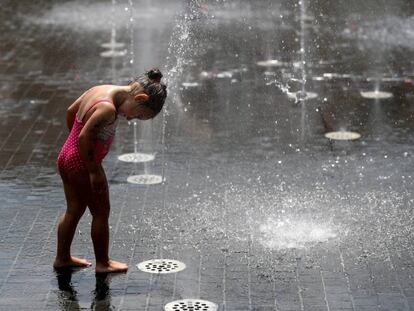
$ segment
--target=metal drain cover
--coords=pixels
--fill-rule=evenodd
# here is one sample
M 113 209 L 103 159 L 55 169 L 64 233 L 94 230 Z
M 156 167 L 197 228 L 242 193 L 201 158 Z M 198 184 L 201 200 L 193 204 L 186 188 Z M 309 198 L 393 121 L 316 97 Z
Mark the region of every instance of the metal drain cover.
M 297 100 L 307 100 L 314 99 L 318 97 L 318 94 L 314 92 L 303 92 L 299 91 L 297 92 L 288 92 L 287 95 L 289 98 Z
M 154 259 L 146 261 L 140 263 L 136 265 L 139 270 L 150 273 L 161 274 L 175 273 L 183 270 L 187 267 L 186 266 L 185 264 L 179 261 L 170 259 Z
M 197 310 L 202 311 L 214 311 L 218 310 L 218 306 L 214 303 L 209 301 L 197 299 L 182 299 L 184 300 L 179 300 L 171 302 L 165 305 L 164 308 L 165 311 L 193 311 Z
M 355 140 L 360 138 L 361 136 L 360 134 L 356 132 L 342 131 L 337 131 L 335 132 L 329 132 L 325 134 L 325 137 L 334 140 Z
M 134 175 L 130 176 L 127 178 L 127 182 L 135 184 L 147 185 L 151 185 L 158 184 L 162 183 L 162 176 L 156 175 L 151 175 L 145 174 L 143 175 Z
M 109 50 L 100 53 L 100 56 L 106 58 L 111 58 L 122 57 L 126 55 L 127 53 L 127 51 L 125 50 Z
M 31 104 L 48 104 L 49 102 L 49 100 L 37 99 L 32 99 L 28 102 Z
M 268 59 L 270 60 L 258 61 L 257 64 L 258 66 L 265 67 L 277 67 L 286 66 L 287 64 L 278 60 Z
M 368 91 L 366 92 L 360 92 L 361 96 L 365 98 L 372 99 L 385 99 L 392 98 L 393 96 L 393 94 L 389 92 L 377 91 Z
M 191 88 L 198 87 L 199 85 L 199 83 L 195 82 L 184 82 L 183 81 L 182 86 L 186 88 Z
M 118 155 L 118 160 L 125 162 L 129 162 L 138 163 L 153 161 L 155 158 L 156 157 L 152 154 L 138 153 L 126 153 L 128 154 L 123 154 L 119 156 Z
M 101 44 L 101 47 L 111 49 L 111 50 L 124 48 L 125 44 L 120 42 L 111 41 L 106 43 Z

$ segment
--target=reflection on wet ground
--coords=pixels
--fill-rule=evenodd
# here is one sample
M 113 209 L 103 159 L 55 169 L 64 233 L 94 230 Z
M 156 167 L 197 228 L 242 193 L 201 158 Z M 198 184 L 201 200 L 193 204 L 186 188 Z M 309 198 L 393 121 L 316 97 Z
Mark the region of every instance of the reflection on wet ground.
M 217 304 L 220 310 L 410 310 L 414 309 L 413 143 L 414 117 L 413 24 L 414 5 L 408 1 L 289 1 L 285 0 L 171 1 L 14 1 L 5 1 L 0 10 L 0 115 L 1 129 L 0 152 L 0 310 L 161 310 L 165 304 L 181 299 L 205 299 Z M 130 272 L 115 276 L 95 276 L 93 269 L 55 273 L 51 267 L 55 250 L 55 226 L 65 202 L 54 160 L 67 134 L 64 121 L 66 107 L 89 86 L 100 83 L 123 83 L 152 66 L 160 66 L 168 81 L 170 94 L 165 114 L 133 130 L 126 121 L 120 124 L 114 146 L 104 163 L 111 186 L 112 205 L 111 226 L 112 237 L 111 252 L 113 258 L 129 262 Z M 149 274 L 136 269 L 135 264 L 156 258 L 171 258 L 185 263 L 186 269 L 173 275 Z M 88 213 L 82 220 L 73 245 L 75 256 L 94 258 L 89 234 L 91 217 Z M 127 183 L 131 176 L 156 176 L 157 185 L 139 185 Z M 146 162 L 117 160 L 120 155 L 142 153 L 155 156 Z M 107 50 L 118 52 L 118 57 L 101 57 Z

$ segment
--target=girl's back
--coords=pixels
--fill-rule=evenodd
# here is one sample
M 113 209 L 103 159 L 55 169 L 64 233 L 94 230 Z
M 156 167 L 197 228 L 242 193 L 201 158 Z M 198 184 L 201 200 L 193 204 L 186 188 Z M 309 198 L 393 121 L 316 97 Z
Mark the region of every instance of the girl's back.
M 111 95 L 111 91 L 114 87 L 111 85 L 99 85 L 92 88 L 88 90 L 79 98 L 80 100 L 79 108 L 77 114 L 76 114 L 79 121 L 82 121 L 82 123 L 85 123 L 93 113 L 93 109 L 91 109 L 97 102 L 99 99 L 99 102 L 107 101 L 113 104 L 113 100 Z
M 86 168 L 82 160 L 78 141 L 81 132 L 85 124 L 95 110 L 94 107 L 100 103 L 106 103 L 113 106 L 113 100 L 110 94 L 112 87 L 111 85 L 104 85 L 94 87 L 85 92 L 79 99 L 79 106 L 69 135 L 59 154 L 57 162 L 60 173 L 64 176 L 68 176 L 72 173 L 85 170 Z M 100 130 L 96 137 L 95 146 L 96 161 L 100 163 L 109 151 L 111 145 L 115 134 L 117 123 L 115 106 L 114 108 L 114 122 L 107 125 Z

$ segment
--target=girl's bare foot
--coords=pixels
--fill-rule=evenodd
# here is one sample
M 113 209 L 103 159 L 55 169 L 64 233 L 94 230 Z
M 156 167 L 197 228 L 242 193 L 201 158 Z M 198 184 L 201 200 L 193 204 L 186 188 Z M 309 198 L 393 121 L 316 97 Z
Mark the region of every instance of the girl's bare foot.
M 72 256 L 69 259 L 63 260 L 56 258 L 54 262 L 53 266 L 55 269 L 73 267 L 79 267 L 83 268 L 88 267 L 92 265 L 91 263 L 84 259 L 79 258 Z
M 97 262 L 96 265 L 96 273 L 116 273 L 125 272 L 129 269 L 128 268 L 127 264 L 111 260 L 106 261 L 108 262 Z

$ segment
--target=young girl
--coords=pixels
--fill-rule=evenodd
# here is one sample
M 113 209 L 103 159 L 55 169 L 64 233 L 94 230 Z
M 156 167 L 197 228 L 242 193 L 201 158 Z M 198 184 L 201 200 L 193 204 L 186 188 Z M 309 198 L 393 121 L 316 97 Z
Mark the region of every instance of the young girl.
M 96 261 L 96 273 L 123 272 L 128 269 L 127 264 L 108 259 L 109 229 L 108 220 L 110 212 L 108 185 L 101 163 L 108 152 L 114 136 L 117 122 L 117 116 L 122 115 L 128 120 L 135 118 L 142 120 L 147 120 L 155 117 L 162 108 L 167 95 L 166 86 L 161 82 L 162 74 L 158 69 L 153 69 L 139 77 L 127 86 L 107 85 L 101 85 L 93 87 L 87 91 L 68 108 L 66 119 L 70 133 L 57 159 L 57 164 L 63 183 L 67 206 L 67 210 L 59 221 L 58 232 L 57 255 L 53 265 L 55 268 L 70 267 L 86 267 L 92 264 L 87 261 L 70 255 L 70 248 L 77 225 L 87 206 L 92 214 L 92 224 L 91 233 Z

